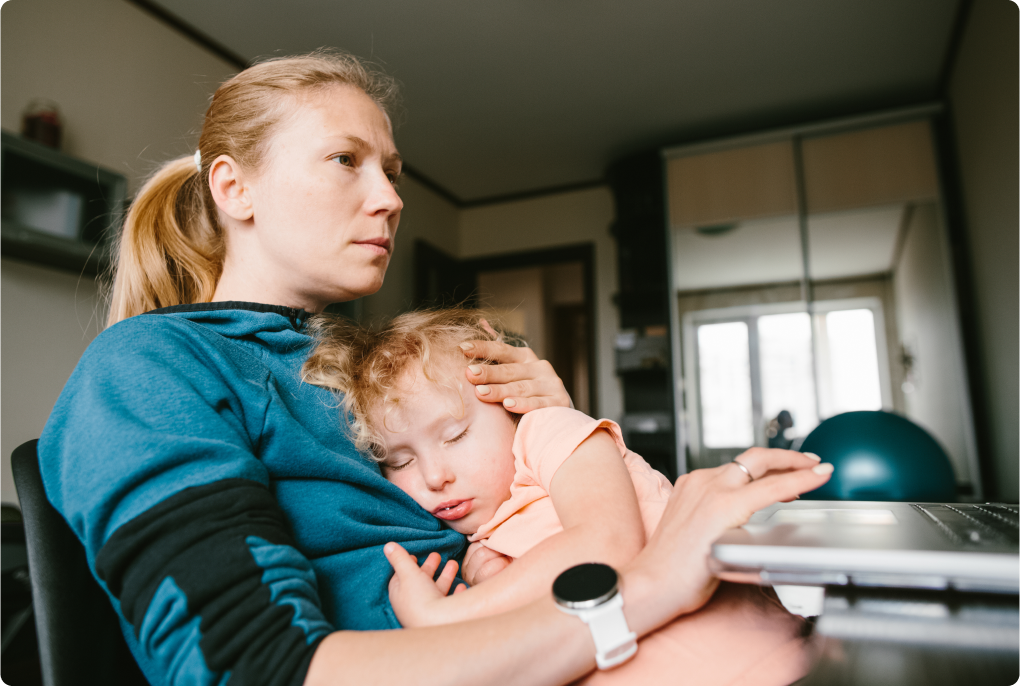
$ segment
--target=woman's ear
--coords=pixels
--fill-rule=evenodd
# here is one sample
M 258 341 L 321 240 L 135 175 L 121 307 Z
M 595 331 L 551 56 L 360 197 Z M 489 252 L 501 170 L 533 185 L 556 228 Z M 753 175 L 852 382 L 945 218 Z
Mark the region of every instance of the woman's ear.
M 220 210 L 233 219 L 240 221 L 246 221 L 252 219 L 254 212 L 251 194 L 243 171 L 234 159 L 228 156 L 221 155 L 213 161 L 210 167 L 209 176 L 210 188 L 213 199 Z

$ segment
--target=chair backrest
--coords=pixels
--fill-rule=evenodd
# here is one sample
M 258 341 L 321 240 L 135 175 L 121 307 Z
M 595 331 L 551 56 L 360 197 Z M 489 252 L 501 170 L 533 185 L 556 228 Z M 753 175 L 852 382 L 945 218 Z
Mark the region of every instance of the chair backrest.
M 802 499 L 817 500 L 865 500 L 931 502 L 955 502 L 957 495 L 955 477 L 949 458 L 936 440 L 921 427 L 904 417 L 885 411 L 858 411 L 837 415 L 824 421 L 806 437 L 799 450 L 816 454 L 835 467 L 833 478 L 819 489 L 802 495 Z
M 12 469 L 24 520 L 34 610 L 44 684 L 54 686 L 88 683 L 139 685 L 147 683 L 131 654 L 121 632 L 119 621 L 106 594 L 94 579 L 87 564 L 84 548 L 66 522 L 47 500 L 43 487 L 36 450 L 37 440 L 20 445 L 12 454 Z

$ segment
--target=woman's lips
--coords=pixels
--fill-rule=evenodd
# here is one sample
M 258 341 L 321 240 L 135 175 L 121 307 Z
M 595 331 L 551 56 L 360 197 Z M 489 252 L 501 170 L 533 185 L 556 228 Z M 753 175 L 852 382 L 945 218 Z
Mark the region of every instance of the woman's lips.
M 459 500 L 445 502 L 433 510 L 432 514 L 436 517 L 443 520 L 450 521 L 461 519 L 469 513 L 473 506 L 473 499 Z
M 353 242 L 374 252 L 379 255 L 389 254 L 391 250 L 391 241 L 387 238 L 374 238 Z

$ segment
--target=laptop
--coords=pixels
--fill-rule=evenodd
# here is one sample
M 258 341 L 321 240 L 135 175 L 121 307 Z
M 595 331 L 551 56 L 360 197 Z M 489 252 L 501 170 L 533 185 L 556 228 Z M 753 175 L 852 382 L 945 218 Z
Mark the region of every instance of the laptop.
M 779 586 L 845 586 L 945 590 L 1007 594 L 1020 594 L 1020 511 L 1016 505 L 996 504 L 867 502 L 859 501 L 798 501 L 776 504 L 754 514 L 746 525 L 729 531 L 713 544 L 710 564 L 714 572 L 724 580 Z

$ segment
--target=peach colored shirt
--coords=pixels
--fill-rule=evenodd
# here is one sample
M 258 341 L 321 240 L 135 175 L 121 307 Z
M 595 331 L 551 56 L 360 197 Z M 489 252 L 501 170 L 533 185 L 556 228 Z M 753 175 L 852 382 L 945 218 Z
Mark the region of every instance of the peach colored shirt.
M 515 475 L 509 498 L 498 509 L 494 516 L 469 538 L 512 558 L 519 558 L 537 543 L 563 530 L 549 494 L 551 482 L 558 469 L 583 441 L 599 429 L 607 429 L 613 437 L 630 474 L 637 496 L 646 533 L 650 535 L 658 524 L 673 487 L 664 475 L 653 469 L 638 455 L 628 449 L 623 442 L 620 427 L 609 419 L 594 419 L 571 408 L 551 407 L 530 412 L 522 417 L 516 432 L 512 450 L 515 457 Z
M 785 686 L 803 677 L 810 667 L 810 655 L 804 635 L 802 619 L 788 614 L 768 588 L 722 583 L 707 606 L 694 613 L 682 616 L 641 640 L 637 657 L 616 669 L 594 672 L 574 684 L 586 686 L 629 686 L 640 683 L 655 686 Z M 618 424 L 606 419 L 596 420 L 569 408 L 548 408 L 527 413 L 520 421 L 513 448 L 516 472 L 509 499 L 498 509 L 494 517 L 469 538 L 516 559 L 542 540 L 562 530 L 548 491 L 556 471 L 586 438 L 599 428 L 609 429 L 629 470 L 638 497 L 645 530 L 650 535 L 659 522 L 672 487 L 667 479 L 624 445 Z

